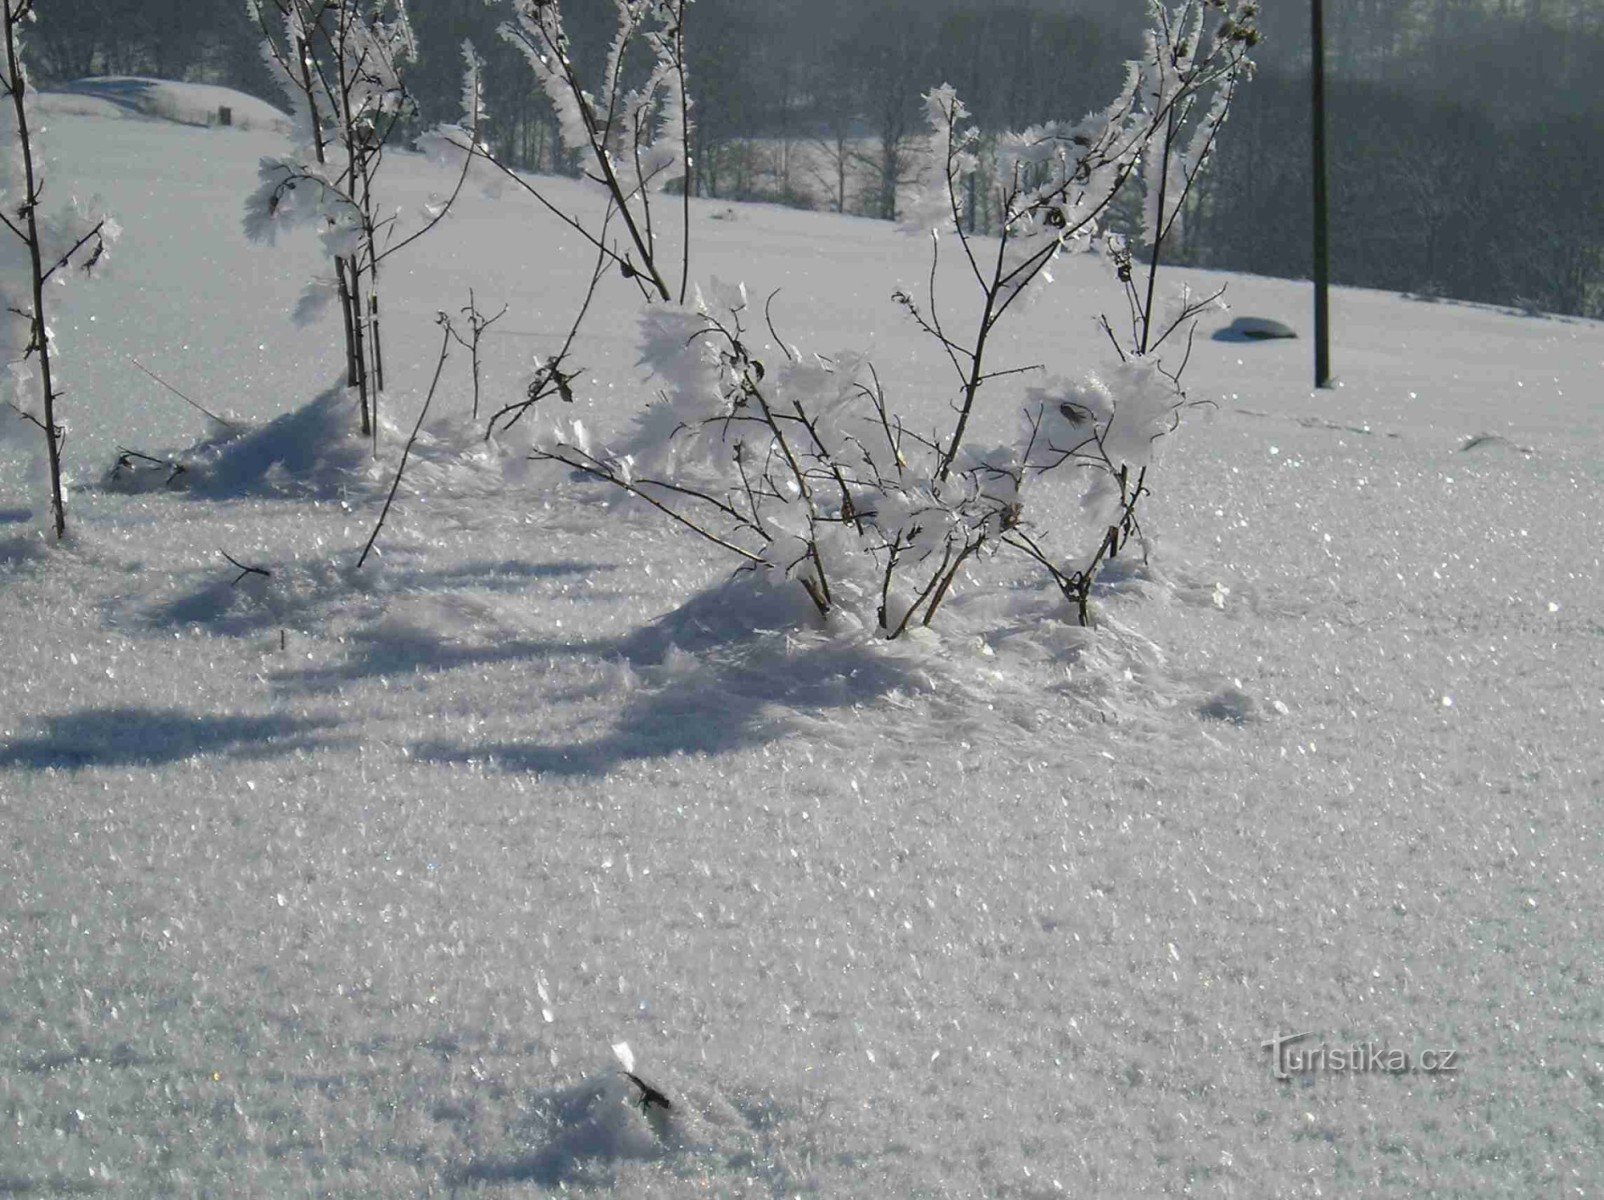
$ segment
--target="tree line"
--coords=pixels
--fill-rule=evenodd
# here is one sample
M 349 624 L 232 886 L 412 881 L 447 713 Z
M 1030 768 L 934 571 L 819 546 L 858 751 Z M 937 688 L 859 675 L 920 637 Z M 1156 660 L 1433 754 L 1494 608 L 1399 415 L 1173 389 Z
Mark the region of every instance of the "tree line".
M 1339 282 L 1604 316 L 1604 203 L 1588 173 L 1604 150 L 1604 8 L 1589 0 L 1327 0 L 1334 276 Z M 1131 0 L 695 0 L 686 37 L 695 97 L 692 188 L 698 196 L 766 200 L 894 219 L 902 192 L 924 167 L 922 93 L 950 81 L 985 129 L 1015 128 L 1052 117 L 1079 117 L 1116 90 L 1125 60 L 1138 52 L 1143 13 Z M 1263 13 L 1259 76 L 1246 87 L 1220 143 L 1220 162 L 1196 200 L 1181 254 L 1195 264 L 1292 276 L 1308 273 L 1308 6 L 1270 2 Z M 221 82 L 277 101 L 253 29 L 232 4 L 190 6 L 181 22 L 154 0 L 41 0 L 34 64 L 48 81 L 110 72 Z M 479 0 L 412 0 L 421 54 L 410 79 L 426 122 L 453 117 L 460 99 L 461 42 L 470 37 L 484 56 L 492 141 L 507 160 L 534 170 L 571 170 L 548 103 L 514 50 L 495 34 L 504 12 Z M 564 12 L 580 61 L 600 60 L 612 33 L 612 0 L 568 0 Z

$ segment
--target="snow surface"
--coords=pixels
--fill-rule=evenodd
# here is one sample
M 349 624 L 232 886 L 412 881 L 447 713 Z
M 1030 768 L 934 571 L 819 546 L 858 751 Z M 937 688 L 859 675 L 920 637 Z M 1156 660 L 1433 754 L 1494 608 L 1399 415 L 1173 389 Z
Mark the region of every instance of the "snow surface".
M 373 563 L 354 569 L 435 364 L 437 309 L 511 307 L 485 342 L 486 403 L 510 400 L 558 340 L 590 261 L 572 235 L 518 196 L 478 197 L 389 265 L 383 281 L 390 388 L 376 467 L 331 388 L 343 367 L 335 323 L 297 329 L 289 314 L 319 259 L 314 241 L 247 245 L 239 211 L 274 135 L 57 113 L 50 132 L 63 174 L 107 199 L 127 230 L 105 279 L 58 293 L 74 534 L 60 549 L 41 541 L 44 506 L 14 442 L 0 450 L 0 1119 L 0 1193 L 349 1196 L 587 1193 L 633 1196 L 1560 1196 L 1598 1193 L 1604 1133 L 1600 546 L 1604 546 L 1604 327 L 1351 290 L 1333 296 L 1339 390 L 1310 393 L 1307 340 L 1244 344 L 1199 337 L 1188 384 L 1214 403 L 1166 447 L 1146 525 L 1158 538 L 1152 562 L 1110 574 L 1096 632 L 1076 630 L 1044 581 L 1013 569 L 964 585 L 931 635 L 889 645 L 808 625 L 800 596 L 759 592 L 650 513 L 550 472 L 505 479 L 516 459 L 472 436 L 465 358 L 454 358 Z M 692 209 L 697 275 L 747 280 L 790 341 L 870 351 L 896 402 L 935 420 L 951 393 L 940 361 L 889 299 L 924 280 L 926 244 L 876 222 L 721 203 Z M 1101 361 L 1093 314 L 1120 301 L 1100 266 L 1075 260 L 1013 330 L 1004 351 L 1059 373 Z M 642 394 L 631 291 L 616 280 L 577 357 L 594 380 L 570 414 L 620 439 Z M 1307 1030 L 1328 1043 L 1459 1050 L 1457 1074 L 1273 1076 L 1265 1039 Z M 1305 286 L 1231 277 L 1235 310 L 1305 324 Z M 107 477 L 121 447 L 189 463 L 187 487 Z M 405 216 L 452 182 L 446 170 L 400 155 L 391 161 Z M 237 428 L 222 430 L 140 372 L 135 359 Z M 219 552 L 273 572 L 241 578 Z M 652 1104 L 621 1064 L 671 1102 Z

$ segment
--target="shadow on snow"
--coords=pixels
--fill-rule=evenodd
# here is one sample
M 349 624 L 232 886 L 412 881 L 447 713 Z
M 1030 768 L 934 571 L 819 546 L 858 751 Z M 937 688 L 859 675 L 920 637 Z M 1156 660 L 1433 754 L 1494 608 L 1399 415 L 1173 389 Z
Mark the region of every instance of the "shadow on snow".
M 743 648 L 751 653 L 691 656 L 678 651 L 657 665 L 632 657 L 626 643 L 620 656 L 632 666 L 649 666 L 649 686 L 625 700 L 613 730 L 594 740 L 552 745 L 516 742 L 461 745 L 441 740 L 419 743 L 413 752 L 423 760 L 439 762 L 489 762 L 505 770 L 574 775 L 604 775 L 627 761 L 671 756 L 677 753 L 714 755 L 777 740 L 813 716 L 872 703 L 894 690 L 921 690 L 920 672 L 894 660 L 879 658 L 854 645 L 821 645 L 795 653 L 765 642 L 784 642 L 781 634 L 758 635 Z
M 330 727 L 332 721 L 278 716 L 216 716 L 175 709 L 93 708 L 45 718 L 46 732 L 39 736 L 0 743 L 0 766 L 38 769 L 167 764 L 207 753 L 235 758 L 258 759 L 282 755 L 325 743 L 315 732 Z
M 717 754 L 778 739 L 817 716 L 872 703 L 894 691 L 929 691 L 930 682 L 917 655 L 901 653 L 896 645 L 859 635 L 836 636 L 821 631 L 801 588 L 770 589 L 742 578 L 699 596 L 659 621 L 621 639 L 570 644 L 524 642 L 477 650 L 415 648 L 412 661 L 466 665 L 519 657 L 578 655 L 620 662 L 641 673 L 642 686 L 623 691 L 615 727 L 598 738 L 559 745 L 517 742 L 459 744 L 441 738 L 416 745 L 413 753 L 427 761 L 450 763 L 490 762 L 506 770 L 601 776 L 627 761 L 681 754 Z M 368 664 L 378 655 L 397 655 L 398 646 L 370 646 Z
M 243 636 L 287 626 L 293 628 L 322 621 L 332 610 L 350 611 L 353 604 L 365 601 L 374 604 L 400 596 L 428 595 L 460 589 L 476 593 L 519 594 L 533 581 L 583 576 L 615 569 L 612 565 L 579 561 L 540 563 L 506 560 L 475 562 L 435 571 L 385 566 L 382 571 L 357 572 L 353 562 L 310 561 L 269 564 L 274 576 L 238 578 L 238 570 L 222 563 L 207 581 L 142 613 L 141 620 L 154 629 L 174 629 L 198 626 L 223 635 Z M 352 666 L 349 679 L 382 672 Z

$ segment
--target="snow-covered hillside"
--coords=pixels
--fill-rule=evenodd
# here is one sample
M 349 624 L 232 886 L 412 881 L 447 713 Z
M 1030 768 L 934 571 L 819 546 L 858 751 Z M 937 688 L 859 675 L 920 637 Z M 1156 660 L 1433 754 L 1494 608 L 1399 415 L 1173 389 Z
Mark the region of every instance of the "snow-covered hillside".
M 1311 393 L 1308 342 L 1198 339 L 1187 384 L 1214 404 L 1166 445 L 1145 523 L 1157 540 L 1151 563 L 1109 576 L 1096 632 L 1079 631 L 1052 588 L 1024 573 L 963 587 L 931 635 L 893 644 L 815 632 L 781 603 L 754 616 L 693 538 L 562 474 L 527 471 L 473 434 L 465 360 L 455 357 L 373 563 L 354 569 L 435 364 L 437 310 L 510 308 L 486 340 L 486 395 L 511 400 L 561 336 L 592 262 L 572 235 L 521 197 L 476 195 L 385 270 L 386 426 L 375 465 L 354 437 L 337 328 L 291 324 L 317 244 L 248 245 L 239 216 L 272 132 L 120 120 L 86 109 L 49 120 L 61 178 L 105 199 L 126 230 L 106 278 L 58 297 L 74 535 L 59 549 L 41 540 L 44 504 L 14 443 L 0 449 L 0 1193 L 377 1197 L 574 1192 L 629 1196 L 1585 1196 L 1604 1180 L 1604 927 L 1597 874 L 1604 857 L 1604 627 L 1598 602 L 1604 529 L 1604 326 L 1346 290 L 1335 295 L 1337 390 Z M 924 281 L 929 244 L 878 222 L 712 202 L 693 206 L 694 270 L 771 292 L 781 335 L 818 350 L 867 349 L 897 404 L 932 417 L 949 402 L 950 370 L 889 298 Z M 1005 353 L 1061 372 L 1101 360 L 1094 315 L 1122 302 L 1102 265 L 1077 259 L 1012 331 Z M 641 396 L 634 290 L 613 280 L 576 360 L 592 380 L 573 409 L 605 437 L 624 432 Z M 1267 1039 L 1307 1032 L 1296 1045 L 1458 1051 L 1450 1073 L 1313 1072 L 1278 1081 Z M 104 483 L 121 450 L 174 456 L 220 432 L 140 367 L 251 433 L 198 456 L 188 490 Z M 1306 324 L 1305 285 L 1231 277 L 1234 312 Z M 408 155 L 392 162 L 409 213 L 452 178 Z M 619 1059 L 672 1104 L 650 1104 Z
M 38 97 L 38 108 L 48 116 L 63 114 L 90 116 L 106 119 L 151 120 L 206 127 L 223 125 L 225 110 L 228 124 L 238 129 L 290 134 L 293 125 L 287 114 L 257 98 L 227 87 L 177 82 L 133 76 L 106 76 L 75 80 Z

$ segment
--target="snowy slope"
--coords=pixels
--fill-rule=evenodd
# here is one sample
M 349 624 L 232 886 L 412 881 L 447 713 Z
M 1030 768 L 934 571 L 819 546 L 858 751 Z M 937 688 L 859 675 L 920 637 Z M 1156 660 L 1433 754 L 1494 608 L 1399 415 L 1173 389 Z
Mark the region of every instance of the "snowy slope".
M 1310 394 L 1307 342 L 1198 341 L 1188 384 L 1217 405 L 1167 447 L 1147 525 L 1159 538 L 1152 566 L 1110 579 L 1102 629 L 1083 634 L 1029 575 L 966 587 L 933 638 L 886 646 L 810 633 L 780 604 L 747 621 L 715 587 L 729 567 L 645 513 L 556 475 L 515 481 L 471 433 L 460 358 L 372 566 L 353 569 L 435 361 L 437 309 L 511 307 L 487 343 L 487 396 L 513 398 L 557 337 L 590 262 L 571 236 L 520 198 L 475 196 L 385 275 L 389 426 L 377 468 L 351 442 L 334 324 L 298 330 L 287 315 L 318 260 L 315 244 L 251 247 L 239 232 L 239 207 L 274 136 L 57 113 L 49 130 L 65 176 L 106 197 L 127 230 L 107 279 L 59 294 L 76 537 L 48 550 L 17 450 L 0 450 L 0 846 L 0 1192 L 342 1197 L 465 1194 L 1073 1196 L 1592 1195 L 1604 1174 L 1600 903 L 1604 420 L 1596 401 L 1604 327 L 1347 290 L 1335 296 L 1337 391 Z M 898 402 L 934 417 L 951 392 L 941 363 L 888 297 L 924 279 L 926 245 L 874 221 L 708 203 L 694 208 L 695 270 L 773 291 L 781 334 L 818 349 L 867 347 Z M 1093 315 L 1119 300 L 1099 266 L 1077 260 L 1014 330 L 1008 354 L 1067 372 L 1101 353 Z M 218 432 L 132 360 L 255 434 L 188 493 L 99 487 L 119 448 L 172 454 Z M 620 281 L 578 356 L 595 381 L 576 407 L 605 435 L 621 433 L 641 392 L 630 294 Z M 1305 1031 L 1317 1042 L 1459 1051 L 1457 1073 L 1274 1075 L 1264 1040 Z M 1234 312 L 1305 323 L 1305 286 L 1232 277 Z M 407 213 L 451 181 L 419 158 L 396 165 Z M 613 1047 L 674 1106 L 643 1106 Z M 274 573 L 239 581 L 219 550 Z M 307 431 L 334 437 L 330 454 L 304 454 Z
M 108 119 L 152 120 L 199 126 L 222 125 L 221 110 L 228 109 L 233 128 L 289 134 L 293 126 L 288 115 L 264 101 L 231 88 L 131 76 L 104 76 L 75 80 L 38 97 L 38 107 L 44 115 L 73 114 Z

